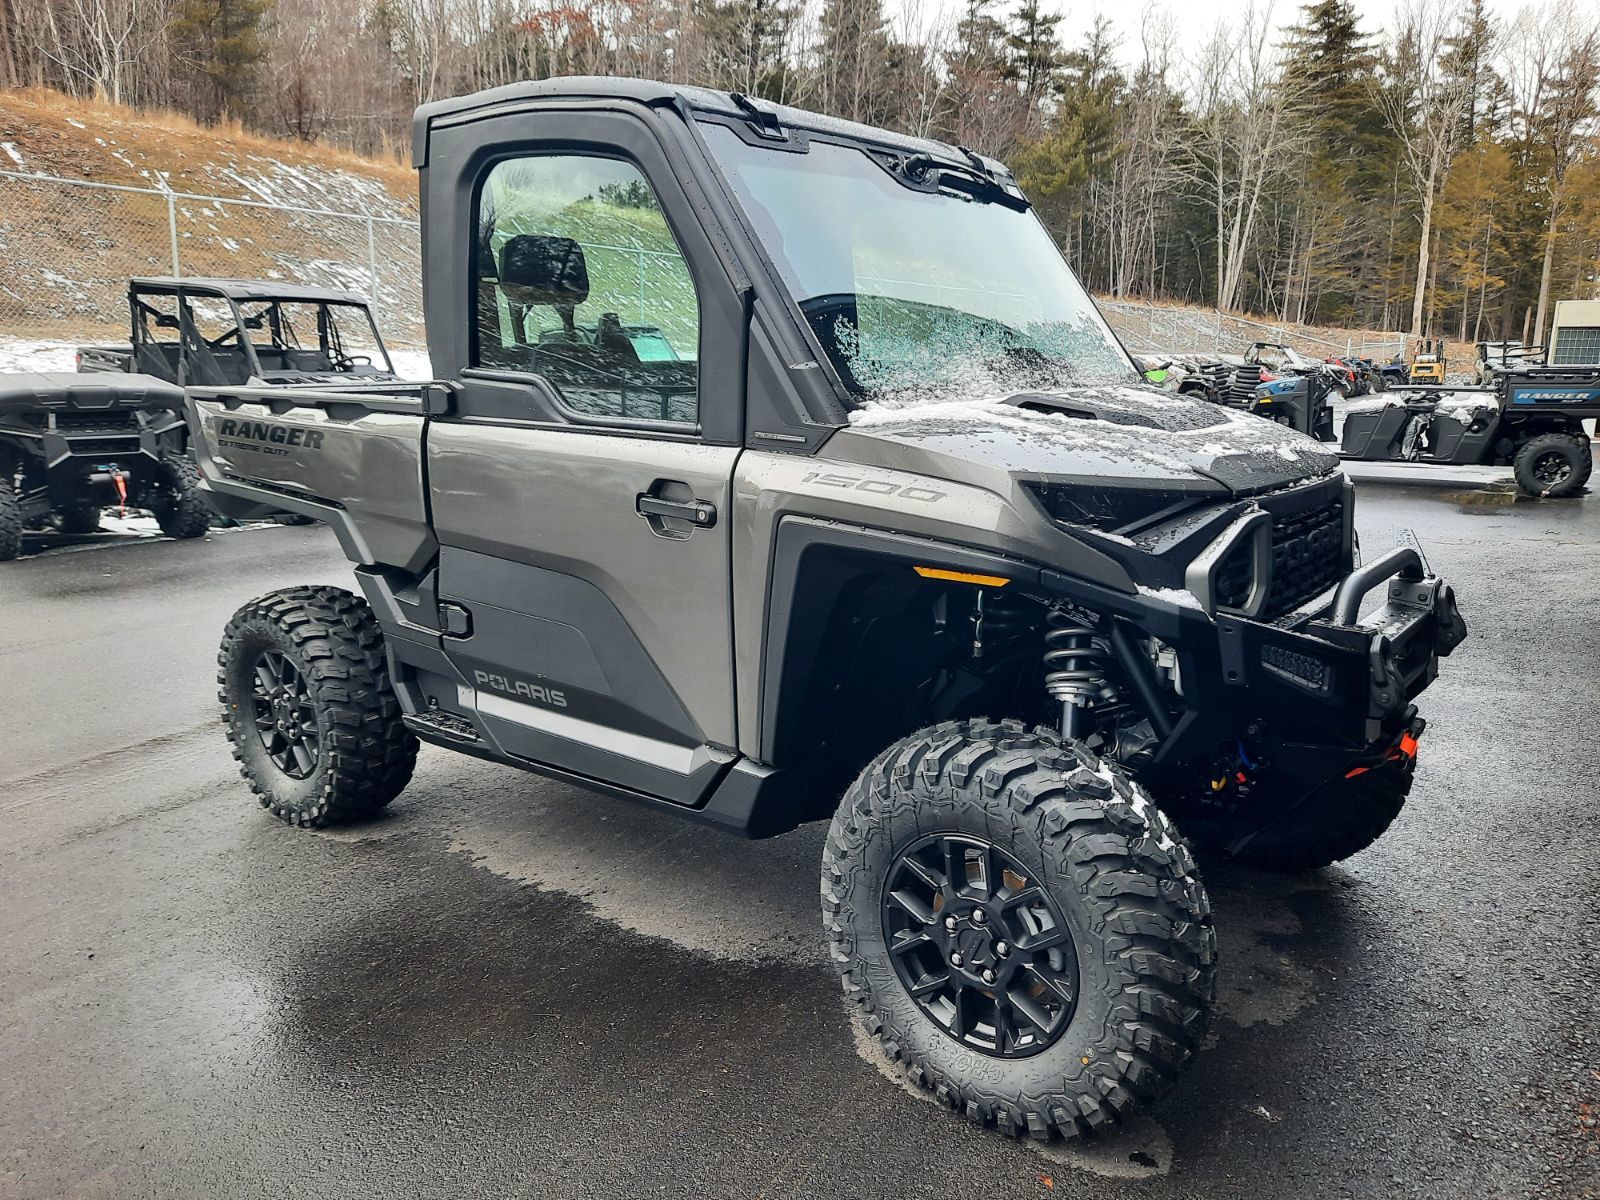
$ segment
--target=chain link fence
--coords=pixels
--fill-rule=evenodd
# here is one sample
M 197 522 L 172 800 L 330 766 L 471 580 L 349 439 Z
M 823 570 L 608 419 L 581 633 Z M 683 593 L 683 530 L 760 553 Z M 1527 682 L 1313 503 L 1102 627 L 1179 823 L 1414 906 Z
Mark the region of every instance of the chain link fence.
M 7 267 L 0 279 L 0 331 L 21 336 L 121 340 L 128 336 L 126 281 L 133 276 L 217 277 L 274 280 L 353 291 L 370 298 L 385 339 L 400 348 L 425 346 L 422 318 L 420 233 L 418 221 L 393 217 L 0 171 L 0 259 Z
M 0 259 L 7 267 L 0 279 L 0 333 L 66 340 L 123 340 L 127 337 L 126 281 L 133 276 L 163 275 L 266 279 L 343 289 L 369 296 L 385 338 L 394 348 L 424 348 L 420 227 L 414 219 L 85 181 L 0 170 Z M 1283 343 L 1314 357 L 1355 354 L 1382 362 L 1406 353 L 1405 334 L 1352 334 L 1258 321 L 1214 310 L 1102 299 L 1100 309 L 1125 343 L 1136 352 L 1213 355 L 1242 353 L 1253 341 Z M 646 319 L 648 292 L 681 287 L 678 278 L 656 277 L 679 269 L 635 248 L 592 245 L 597 270 L 610 259 L 638 292 L 639 320 Z
M 1108 322 L 1132 352 L 1203 355 L 1241 354 L 1256 341 L 1288 345 L 1303 354 L 1316 358 L 1353 355 L 1384 362 L 1405 354 L 1406 335 L 1399 333 L 1350 333 L 1292 325 L 1263 322 L 1212 309 L 1174 307 L 1127 301 L 1099 300 L 1099 305 Z

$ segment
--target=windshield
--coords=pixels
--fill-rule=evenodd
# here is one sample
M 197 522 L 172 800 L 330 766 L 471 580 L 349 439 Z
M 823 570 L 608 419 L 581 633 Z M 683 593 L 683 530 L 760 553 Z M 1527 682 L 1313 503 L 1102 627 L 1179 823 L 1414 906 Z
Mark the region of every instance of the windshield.
M 369 365 L 388 372 L 391 366 L 368 310 L 363 305 L 339 302 L 264 299 L 240 301 L 238 307 L 246 334 L 264 370 L 327 371 L 346 369 L 353 365 Z
M 870 401 L 892 406 L 1066 385 L 1135 382 L 1138 374 L 1033 213 L 945 188 L 928 190 L 906 184 L 860 148 L 815 141 L 804 155 L 748 145 L 728 127 L 707 123 L 700 126 L 756 232 L 786 282 L 832 365 L 858 404 Z

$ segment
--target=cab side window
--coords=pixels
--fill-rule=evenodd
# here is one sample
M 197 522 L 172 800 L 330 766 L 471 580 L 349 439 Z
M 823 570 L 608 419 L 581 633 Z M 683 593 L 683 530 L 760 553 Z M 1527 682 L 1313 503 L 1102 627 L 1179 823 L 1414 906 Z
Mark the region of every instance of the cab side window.
M 480 367 L 538 374 L 556 389 L 569 409 L 588 416 L 694 423 L 698 417 L 699 304 L 693 280 L 652 187 L 636 167 L 620 160 L 584 155 L 548 155 L 504 160 L 491 167 L 482 184 L 478 208 L 473 364 Z

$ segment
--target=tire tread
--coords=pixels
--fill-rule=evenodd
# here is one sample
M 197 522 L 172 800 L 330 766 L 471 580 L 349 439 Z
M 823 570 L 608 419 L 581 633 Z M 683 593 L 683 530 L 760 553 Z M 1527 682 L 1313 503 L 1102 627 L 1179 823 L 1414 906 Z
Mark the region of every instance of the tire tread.
M 405 726 L 391 685 L 381 629 L 366 602 L 344 589 L 328 586 L 300 586 L 269 593 L 242 606 L 228 623 L 219 654 L 219 696 L 226 719 L 227 735 L 242 774 L 262 805 L 287 823 L 314 826 L 369 817 L 392 801 L 411 779 L 419 741 Z M 255 736 L 254 729 L 240 727 L 233 719 L 228 677 L 232 647 L 247 632 L 265 625 L 277 631 L 304 667 L 307 684 L 319 712 L 328 716 L 319 748 L 326 761 L 320 793 L 309 808 L 293 808 L 274 795 L 270 783 L 257 777 L 241 748 L 241 738 Z
M 1112 1126 L 1137 1104 L 1151 1102 L 1165 1092 L 1196 1053 L 1205 1034 L 1215 993 L 1216 944 L 1208 903 L 1189 850 L 1163 813 L 1118 769 L 1105 766 L 1090 750 L 1013 721 L 973 720 L 940 724 L 897 743 L 871 761 L 844 796 L 825 841 L 821 882 L 822 915 L 830 953 L 857 1016 L 911 1080 L 945 1106 L 1012 1135 L 1072 1137 Z M 999 818 L 1025 818 L 1060 854 L 1067 867 L 1060 885 L 1092 899 L 1103 915 L 1104 949 L 1121 983 L 1094 1065 L 1076 1088 L 1038 1094 L 1015 1092 L 956 1074 L 897 1038 L 854 947 L 847 899 L 878 809 L 913 786 L 945 790 L 961 801 Z

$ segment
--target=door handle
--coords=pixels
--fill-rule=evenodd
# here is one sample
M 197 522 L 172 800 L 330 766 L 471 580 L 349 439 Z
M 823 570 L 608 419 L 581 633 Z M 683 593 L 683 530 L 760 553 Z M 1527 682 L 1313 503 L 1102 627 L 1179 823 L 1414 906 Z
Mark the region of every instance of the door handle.
M 717 516 L 716 506 L 709 502 L 697 499 L 685 501 L 668 500 L 645 492 L 636 496 L 636 512 L 641 518 L 662 517 L 684 520 L 699 528 L 715 527 Z

